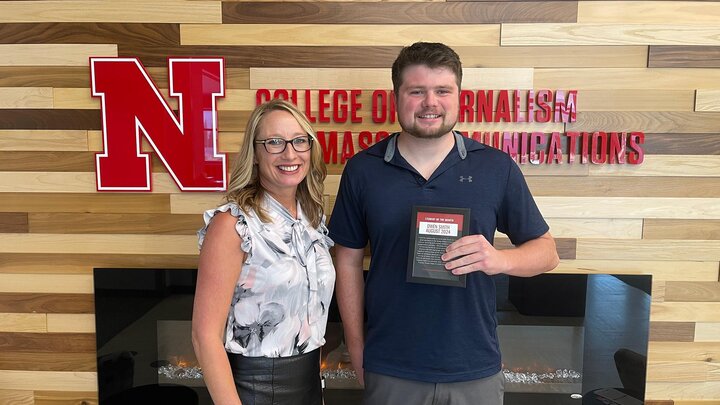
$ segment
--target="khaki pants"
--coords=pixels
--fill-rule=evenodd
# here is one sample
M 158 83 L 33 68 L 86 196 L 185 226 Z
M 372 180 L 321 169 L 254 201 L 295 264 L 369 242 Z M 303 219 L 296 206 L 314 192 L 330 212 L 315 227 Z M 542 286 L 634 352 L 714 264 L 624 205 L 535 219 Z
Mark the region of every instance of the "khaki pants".
M 365 388 L 363 405 L 502 405 L 504 393 L 504 377 L 502 372 L 486 378 L 464 382 L 446 383 L 431 383 L 409 380 L 367 372 L 365 372 Z

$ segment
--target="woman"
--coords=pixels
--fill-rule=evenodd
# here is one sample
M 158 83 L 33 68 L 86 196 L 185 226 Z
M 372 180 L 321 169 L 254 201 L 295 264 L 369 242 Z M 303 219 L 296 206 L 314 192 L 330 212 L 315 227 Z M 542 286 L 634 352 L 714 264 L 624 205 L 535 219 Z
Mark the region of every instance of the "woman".
M 327 236 L 323 212 L 323 186 L 326 170 L 315 134 L 305 116 L 292 104 L 278 99 L 256 107 L 249 119 L 244 139 L 232 172 L 225 205 L 204 213 L 205 227 L 198 232 L 201 250 L 192 324 L 193 344 L 209 391 L 215 404 L 271 405 L 280 404 L 322 405 L 319 360 L 335 278 L 334 268 L 328 250 L 334 244 Z

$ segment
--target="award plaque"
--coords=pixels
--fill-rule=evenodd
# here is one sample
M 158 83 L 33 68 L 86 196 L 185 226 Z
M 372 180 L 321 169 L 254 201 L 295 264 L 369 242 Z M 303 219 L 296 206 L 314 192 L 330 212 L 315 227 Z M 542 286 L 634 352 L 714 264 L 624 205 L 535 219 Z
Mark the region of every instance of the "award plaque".
M 446 286 L 465 287 L 466 283 L 466 275 L 455 275 L 445 268 L 441 256 L 445 253 L 447 246 L 456 240 L 468 234 L 470 209 L 464 208 L 433 207 L 427 206 L 414 206 L 412 212 L 410 245 L 408 262 L 407 277 L 408 282 L 442 285 Z

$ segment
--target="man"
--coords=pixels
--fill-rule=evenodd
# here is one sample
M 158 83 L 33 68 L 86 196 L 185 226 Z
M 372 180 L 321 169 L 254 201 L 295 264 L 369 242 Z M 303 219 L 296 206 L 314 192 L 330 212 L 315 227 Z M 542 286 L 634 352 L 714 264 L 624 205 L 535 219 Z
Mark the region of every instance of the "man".
M 364 405 L 502 404 L 503 380 L 496 328 L 495 290 L 491 275 L 502 273 L 517 276 L 531 276 L 553 269 L 559 263 L 555 244 L 516 164 L 508 155 L 452 132 L 459 115 L 459 98 L 462 70 L 458 55 L 444 44 L 417 43 L 402 50 L 391 69 L 401 131 L 353 157 L 346 166 L 330 224 L 330 235 L 336 244 L 337 297 L 351 360 L 361 382 L 365 384 Z M 466 274 L 466 288 L 406 282 L 412 207 L 417 206 L 470 208 L 470 233 L 449 245 L 441 258 L 447 270 L 457 275 Z M 496 250 L 492 245 L 495 229 L 508 235 L 516 249 Z M 362 266 L 365 246 L 371 244 L 371 263 L 365 286 Z M 363 308 L 367 311 L 366 336 L 363 326 Z

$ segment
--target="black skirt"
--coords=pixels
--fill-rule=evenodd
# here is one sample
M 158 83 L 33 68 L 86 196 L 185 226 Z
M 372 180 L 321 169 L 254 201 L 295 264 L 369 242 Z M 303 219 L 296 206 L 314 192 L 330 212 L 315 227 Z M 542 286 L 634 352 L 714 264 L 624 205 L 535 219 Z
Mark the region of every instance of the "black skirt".
M 322 405 L 322 394 L 319 359 L 320 355 L 320 348 L 311 352 L 295 356 L 278 358 L 254 357 L 245 357 L 238 354 L 228 353 L 234 381 L 243 405 Z

